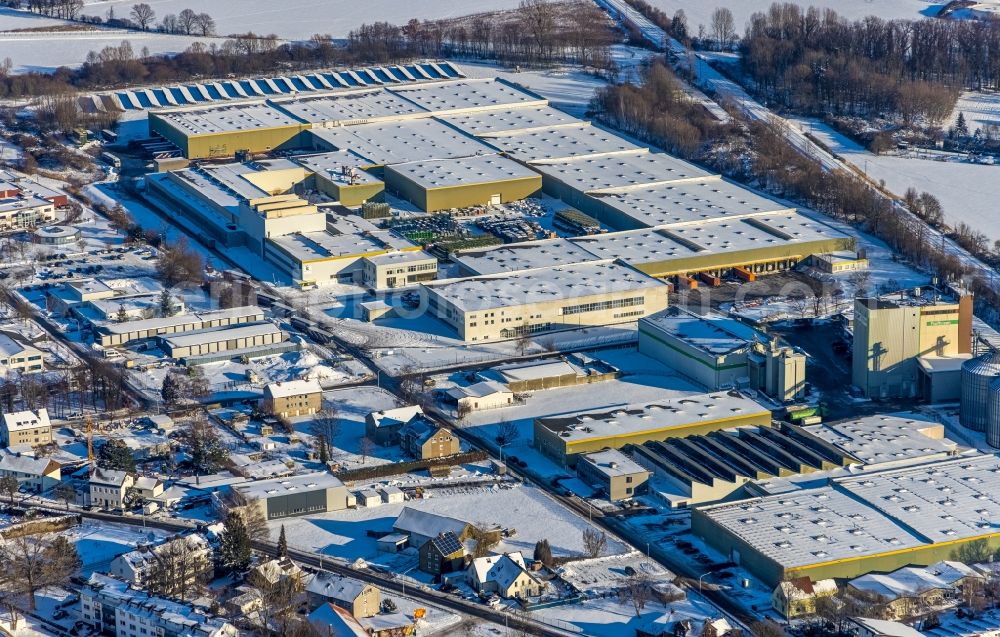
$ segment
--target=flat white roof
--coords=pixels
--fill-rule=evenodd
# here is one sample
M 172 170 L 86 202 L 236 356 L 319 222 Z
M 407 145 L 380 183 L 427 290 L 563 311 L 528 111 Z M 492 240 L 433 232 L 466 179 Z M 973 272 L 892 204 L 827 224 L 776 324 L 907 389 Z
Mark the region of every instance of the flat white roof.
M 465 185 L 487 183 L 539 177 L 538 173 L 516 162 L 498 155 L 485 155 L 453 159 L 431 159 L 391 165 L 390 170 L 426 189 L 443 188 Z
M 317 380 L 294 380 L 267 384 L 264 389 L 265 394 L 275 398 L 317 393 L 322 392 L 322 388 L 320 384 Z
M 120 323 L 110 323 L 99 326 L 101 332 L 116 334 L 125 334 L 140 331 L 169 328 L 195 323 L 202 323 L 223 318 L 263 320 L 263 312 L 258 306 L 241 306 L 241 307 L 167 317 L 154 318 Z
M 608 449 L 601 451 L 582 455 L 582 459 L 601 473 L 609 477 L 614 477 L 630 475 L 638 473 L 650 473 L 647 469 L 636 462 L 617 449 Z
M 996 520 L 1000 519 L 1000 496 L 995 489 L 1000 476 L 1000 458 L 992 454 L 968 458 L 963 458 L 882 473 L 868 477 L 837 480 L 837 486 L 876 509 L 906 525 L 932 542 L 940 542 L 980 536 L 996 532 Z
M 579 126 L 527 131 L 489 138 L 487 142 L 521 161 L 530 163 L 613 153 L 634 152 L 642 149 L 623 138 L 581 121 Z
M 353 168 L 354 184 L 374 184 L 381 183 L 381 180 L 360 168 L 366 162 L 359 156 L 348 151 L 333 151 L 325 153 L 298 156 L 294 156 L 294 161 L 310 172 L 321 175 L 326 179 L 338 184 L 347 185 L 351 183 L 351 176 L 342 172 L 345 167 Z
M 365 257 L 369 262 L 378 265 L 385 265 L 409 263 L 424 261 L 432 261 L 436 263 L 437 259 L 433 256 L 422 250 L 413 250 L 411 251 L 396 251 Z
M 724 355 L 747 346 L 755 339 L 765 342 L 769 339 L 765 334 L 732 318 L 716 315 L 701 316 L 682 311 L 675 315 L 671 309 L 640 319 L 640 327 L 652 328 L 663 332 L 712 357 Z
M 484 275 L 587 262 L 601 259 L 568 239 L 556 239 L 509 244 L 483 249 L 472 249 L 461 251 L 452 256 L 452 260 L 460 264 L 476 274 Z
M 482 136 L 519 130 L 525 130 L 579 124 L 580 120 L 557 109 L 547 106 L 540 107 L 526 107 L 449 115 L 440 117 L 444 121 L 471 134 Z
M 544 105 L 548 102 L 539 96 L 499 78 L 491 79 L 466 79 L 416 85 L 399 86 L 388 89 L 428 111 L 439 113 L 469 109 L 501 108 L 505 106 L 528 105 Z
M 167 111 L 158 111 L 154 114 L 189 135 L 193 135 L 261 129 L 283 126 L 294 126 L 302 124 L 286 113 L 265 102 L 224 105 L 220 104 L 202 108 Z
M 672 398 L 646 405 L 615 408 L 600 411 L 539 418 L 536 422 L 558 435 L 568 443 L 600 438 L 610 438 L 701 423 L 758 415 L 771 414 L 770 410 L 749 398 L 736 393 L 724 392 L 712 392 Z
M 611 191 L 597 195 L 602 202 L 621 211 L 642 225 L 651 227 L 684 223 L 699 223 L 720 218 L 742 216 L 761 213 L 792 211 L 788 206 L 754 193 L 744 188 L 723 180 L 700 181 L 658 185 L 621 191 Z
M 867 465 L 901 463 L 908 460 L 952 453 L 957 449 L 956 443 L 943 437 L 944 427 L 938 423 L 891 415 L 878 415 L 852 420 L 827 423 L 804 427 L 805 431 L 828 442 Z
M 183 347 L 234 339 L 245 338 L 281 332 L 280 328 L 269 322 L 258 322 L 216 327 L 176 334 L 164 335 L 161 338 L 172 347 Z
M 714 253 L 732 252 L 844 237 L 840 231 L 795 212 L 724 219 L 707 219 L 703 222 L 572 238 L 572 242 L 601 258 L 619 258 L 627 262 L 640 264 Z
M 842 559 L 860 558 L 874 554 L 922 546 L 924 542 L 917 536 L 869 506 L 845 493 L 829 487 L 824 487 L 728 504 L 711 506 L 702 509 L 714 522 L 785 568 L 790 568 Z
M 269 241 L 300 261 L 304 262 L 319 260 L 361 256 L 390 249 L 387 245 L 373 237 L 360 234 L 334 234 L 327 231 L 318 232 L 300 233 L 272 237 Z
M 665 291 L 665 283 L 626 266 L 608 261 L 555 267 L 487 277 L 476 277 L 426 286 L 432 295 L 441 298 L 462 311 L 469 312 L 538 303 L 557 302 L 586 297 L 633 291 L 637 293 L 647 290 Z
M 395 164 L 430 159 L 445 159 L 495 154 L 495 150 L 483 144 L 474 138 L 433 119 L 410 120 L 318 129 L 310 129 L 310 133 L 326 144 L 337 150 L 349 150 L 375 165 Z
M 711 181 L 721 178 L 692 164 L 667 154 L 650 152 L 644 150 L 633 153 L 589 157 L 536 164 L 536 169 L 584 192 L 632 188 L 647 185 L 693 180 Z
M 348 123 L 353 121 L 426 114 L 426 110 L 407 100 L 402 99 L 394 93 L 383 89 L 374 89 L 355 92 L 331 94 L 317 97 L 301 97 L 285 100 L 274 100 L 274 105 L 299 120 L 315 124 L 334 123 Z
M 232 489 L 236 490 L 251 500 L 255 499 L 266 500 L 272 497 L 288 495 L 294 493 L 301 492 L 305 493 L 322 489 L 342 487 L 344 483 L 329 473 L 323 472 L 316 472 L 307 474 L 264 480 L 232 485 Z

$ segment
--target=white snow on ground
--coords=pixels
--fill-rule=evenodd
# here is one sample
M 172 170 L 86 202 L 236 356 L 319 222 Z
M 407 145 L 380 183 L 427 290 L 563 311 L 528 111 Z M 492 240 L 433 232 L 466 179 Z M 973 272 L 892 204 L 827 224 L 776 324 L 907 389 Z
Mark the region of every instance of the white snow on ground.
M 63 20 L 39 15 L 6 7 L 0 7 L 0 31 L 11 31 L 64 25 L 68 23 Z
M 132 550 L 140 543 L 147 543 L 158 538 L 162 538 L 168 535 L 165 531 L 151 528 L 145 530 L 140 527 L 103 522 L 87 521 L 82 525 L 59 533 L 75 544 L 83 563 L 82 571 L 85 575 L 95 571 L 106 571 L 111 561 L 117 556 Z
M 954 125 L 960 113 L 964 114 L 970 133 L 974 133 L 977 129 L 983 126 L 1000 126 L 1000 93 L 983 91 L 968 91 L 961 95 L 951 116 L 945 126 L 946 129 Z
M 65 31 L 0 33 L 0 55 L 13 59 L 13 73 L 40 72 L 51 72 L 61 66 L 78 67 L 83 63 L 90 51 L 98 51 L 107 46 L 118 46 L 124 41 L 129 41 L 137 57 L 146 49 L 151 54 L 174 54 L 184 51 L 194 42 L 205 39 L 186 36 L 111 30 L 95 30 L 91 31 Z
M 916 19 L 922 16 L 933 16 L 946 3 L 923 0 L 802 0 L 795 3 L 805 7 L 814 6 L 824 9 L 833 9 L 838 15 L 850 19 L 860 19 L 870 15 L 874 15 L 884 19 Z M 721 0 L 647 0 L 652 4 L 672 16 L 676 10 L 683 9 L 687 17 L 690 33 L 697 35 L 699 25 L 704 25 L 707 37 L 711 37 L 712 14 L 719 6 L 726 6 L 733 12 L 737 34 L 743 35 L 746 23 L 754 12 L 766 12 L 775 0 L 741 0 L 737 2 L 728 2 Z
M 582 531 L 590 526 L 589 522 L 553 501 L 544 491 L 530 484 L 512 486 L 507 484 L 490 488 L 476 487 L 435 490 L 431 498 L 369 508 L 363 507 L 320 515 L 286 519 L 272 523 L 272 536 L 277 536 L 280 526 L 284 524 L 289 545 L 351 561 L 359 558 L 370 559 L 378 556 L 376 538 L 366 536 L 369 530 L 391 533 L 394 520 L 405 506 L 475 523 L 494 524 L 517 531 L 514 537 L 504 538 L 493 551 L 523 551 L 530 556 L 538 539 L 549 538 L 555 556 L 577 556 L 583 553 Z M 609 537 L 607 553 L 612 555 L 629 551 L 628 547 L 613 537 Z
M 687 599 L 664 604 L 654 601 L 647 602 L 641 612 L 641 616 L 637 617 L 631 602 L 620 603 L 616 595 L 612 595 L 606 598 L 596 598 L 577 605 L 564 605 L 531 612 L 533 617 L 549 624 L 592 637 L 618 637 L 635 634 L 635 630 L 647 622 L 664 614 L 674 611 L 683 616 L 695 618 L 720 618 L 720 611 L 709 602 L 692 591 Z
M 346 37 L 349 31 L 367 22 L 384 21 L 401 25 L 413 18 L 424 19 L 438 19 L 461 16 L 477 12 L 517 8 L 521 0 L 421 0 L 417 2 L 401 3 L 396 0 L 370 0 L 366 2 L 351 2 L 323 0 L 287 0 L 278 3 L 267 0 L 147 0 L 155 11 L 158 20 L 167 14 L 177 14 L 188 7 L 198 13 L 207 12 L 215 19 L 218 34 L 224 35 L 252 31 L 265 34 L 273 33 L 288 39 L 307 39 L 315 33 L 329 34 L 335 37 Z M 104 16 L 112 6 L 117 16 L 127 16 L 134 0 L 86 0 L 83 14 Z
M 963 221 L 993 240 L 1000 239 L 1000 216 L 996 215 L 996 203 L 1000 198 L 1000 165 L 986 165 L 970 163 L 958 155 L 924 152 L 918 156 L 915 152 L 906 156 L 894 155 L 875 155 L 821 122 L 813 120 L 788 120 L 808 131 L 811 122 L 812 134 L 832 150 L 876 180 L 884 180 L 886 187 L 900 197 L 911 187 L 931 193 L 940 200 L 944 210 L 946 223 L 953 226 Z

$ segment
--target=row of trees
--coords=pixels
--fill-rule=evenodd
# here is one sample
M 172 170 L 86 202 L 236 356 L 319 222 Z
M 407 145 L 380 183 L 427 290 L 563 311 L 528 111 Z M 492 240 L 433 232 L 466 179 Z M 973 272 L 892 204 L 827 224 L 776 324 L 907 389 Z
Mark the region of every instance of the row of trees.
M 26 8 L 31 11 L 44 15 L 59 18 L 73 20 L 79 17 L 84 5 L 83 0 L 4 0 L 3 5 L 17 9 Z
M 833 11 L 774 3 L 768 11 L 751 15 L 742 44 L 744 67 L 754 88 L 769 99 L 801 111 L 841 115 L 894 117 L 908 124 L 920 119 L 936 126 L 951 113 L 961 87 L 994 88 L 1000 85 L 1000 24 L 986 21 L 884 20 L 873 16 L 852 22 L 842 18 Z
M 607 68 L 610 63 L 609 46 L 614 42 L 614 35 L 606 15 L 594 3 L 575 0 L 567 2 L 551 2 L 547 0 L 524 0 L 514 11 L 483 13 L 457 19 L 420 21 L 415 19 L 402 26 L 385 23 L 365 24 L 349 33 L 348 48 L 362 58 L 385 62 L 397 61 L 415 56 L 430 57 L 451 56 L 498 60 L 507 63 L 538 65 L 562 61 L 571 61 L 598 68 Z
M 177 14 L 165 14 L 159 24 L 158 31 L 175 34 L 194 35 L 206 37 L 214 34 L 216 28 L 215 21 L 209 13 L 198 13 L 188 8 L 181 11 Z M 147 3 L 138 3 L 133 5 L 129 13 L 129 18 L 140 30 L 147 31 L 156 26 L 156 11 Z

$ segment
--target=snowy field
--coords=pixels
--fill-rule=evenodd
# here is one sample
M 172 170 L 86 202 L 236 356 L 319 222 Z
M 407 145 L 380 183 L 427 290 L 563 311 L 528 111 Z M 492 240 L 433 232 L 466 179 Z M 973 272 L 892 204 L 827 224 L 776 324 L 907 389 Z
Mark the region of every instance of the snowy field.
M 538 539 L 549 538 L 555 556 L 580 556 L 583 552 L 582 531 L 590 526 L 588 521 L 564 508 L 535 486 L 525 485 L 487 488 L 481 487 L 434 491 L 434 498 L 408 501 L 404 504 L 388 504 L 371 508 L 362 507 L 321 515 L 286 519 L 272 523 L 272 536 L 277 536 L 279 527 L 284 524 L 289 544 L 298 548 L 352 561 L 358 559 L 372 559 L 378 556 L 376 538 L 366 535 L 369 530 L 390 533 L 394 521 L 405 506 L 467 521 L 516 529 L 516 535 L 505 539 L 494 548 L 495 552 L 523 551 L 530 556 Z M 613 555 L 627 552 L 629 547 L 609 536 L 607 554 Z
M 471 3 L 460 0 L 420 0 L 406 4 L 393 0 L 372 0 L 361 3 L 333 2 L 329 0 L 288 0 L 278 3 L 267 0 L 146 0 L 156 13 L 157 20 L 168 14 L 177 14 L 189 8 L 198 13 L 207 12 L 215 19 L 218 33 L 222 35 L 252 31 L 265 34 L 272 33 L 287 39 L 307 39 L 316 32 L 343 38 L 351 30 L 366 22 L 385 21 L 402 25 L 412 18 L 425 19 L 438 19 L 456 17 L 477 12 L 517 8 L 521 0 L 477 0 Z M 135 0 L 85 0 L 83 14 L 105 16 L 112 7 L 117 15 L 126 17 Z
M 959 113 L 964 114 L 970 134 L 984 126 L 1000 126 L 1000 92 L 968 91 L 962 94 L 956 104 L 955 109 L 945 128 L 949 128 L 956 123 Z
M 94 30 L 88 31 L 9 33 L 0 33 L 0 56 L 12 58 L 14 73 L 39 72 L 51 72 L 61 66 L 77 67 L 82 64 L 90 51 L 98 51 L 107 46 L 117 46 L 127 39 L 137 56 L 142 55 L 144 50 L 151 54 L 175 54 L 183 51 L 199 38 L 194 37 L 121 31 Z
M 946 224 L 954 225 L 962 221 L 988 236 L 991 241 L 1000 239 L 1000 217 L 996 213 L 996 203 L 1000 198 L 1000 165 L 984 165 L 961 161 L 942 161 L 935 159 L 923 159 L 916 156 L 881 155 L 877 156 L 820 122 L 811 120 L 812 134 L 837 153 L 876 180 L 884 180 L 886 187 L 900 197 L 911 187 L 931 193 L 942 202 Z M 790 124 L 802 126 L 807 131 L 810 124 L 789 119 Z
M 824 9 L 834 9 L 840 16 L 850 19 L 860 19 L 869 15 L 873 15 L 886 19 L 914 19 L 924 16 L 933 16 L 946 3 L 923 0 L 803 0 L 795 2 L 804 7 L 815 6 Z M 750 16 L 756 12 L 766 12 L 774 0 L 742 0 L 738 2 L 725 2 L 721 0 L 648 0 L 655 6 L 672 16 L 676 10 L 683 9 L 687 17 L 690 33 L 697 34 L 699 25 L 704 25 L 707 32 L 711 33 L 711 15 L 718 6 L 728 6 L 734 15 L 736 30 L 741 35 Z

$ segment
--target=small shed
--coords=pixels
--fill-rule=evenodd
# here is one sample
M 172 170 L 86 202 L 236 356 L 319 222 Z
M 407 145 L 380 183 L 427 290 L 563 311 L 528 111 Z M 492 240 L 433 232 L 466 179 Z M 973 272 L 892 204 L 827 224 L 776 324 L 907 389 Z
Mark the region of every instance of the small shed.
M 378 492 L 380 493 L 383 503 L 390 504 L 403 503 L 405 499 L 403 491 L 397 487 L 386 485 L 378 488 Z
M 409 544 L 409 535 L 402 533 L 393 533 L 377 539 L 377 547 L 379 552 L 392 553 L 397 553 L 407 548 Z
M 375 489 L 365 489 L 357 492 L 357 504 L 366 507 L 374 507 L 382 505 L 382 497 Z

